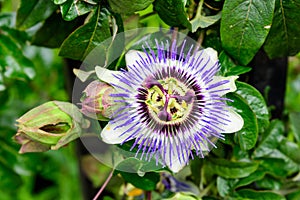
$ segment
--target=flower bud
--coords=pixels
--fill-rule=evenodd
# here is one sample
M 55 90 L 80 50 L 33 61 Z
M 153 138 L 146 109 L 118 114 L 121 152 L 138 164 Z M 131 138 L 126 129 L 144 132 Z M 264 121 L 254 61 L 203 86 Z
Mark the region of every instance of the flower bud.
M 106 83 L 96 80 L 95 80 L 88 85 L 83 92 L 84 94 L 81 105 L 82 105 L 82 107 L 81 112 L 88 117 L 104 121 L 106 121 L 110 119 L 115 111 L 120 107 L 120 103 L 116 103 L 114 100 L 118 98 L 110 96 L 115 93 L 116 93 L 115 89 L 110 85 Z
M 19 153 L 34 152 L 41 152 L 46 151 L 51 149 L 55 150 L 65 145 L 79 137 L 83 129 L 88 128 L 89 126 L 89 120 L 84 119 L 78 108 L 72 104 L 67 102 L 54 101 L 50 101 L 39 106 L 31 110 L 23 115 L 23 116 L 16 120 L 18 128 L 17 134 L 14 136 L 14 140 L 18 143 L 22 145 L 20 149 Z

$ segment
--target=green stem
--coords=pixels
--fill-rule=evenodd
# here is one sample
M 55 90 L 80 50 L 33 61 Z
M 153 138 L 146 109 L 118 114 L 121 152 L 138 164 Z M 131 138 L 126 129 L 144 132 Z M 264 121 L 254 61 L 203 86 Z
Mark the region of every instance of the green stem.
M 200 200 L 203 196 L 207 195 L 207 194 L 211 189 L 211 187 L 215 184 L 216 180 L 214 179 L 207 187 L 202 190 L 200 195 L 199 196 Z

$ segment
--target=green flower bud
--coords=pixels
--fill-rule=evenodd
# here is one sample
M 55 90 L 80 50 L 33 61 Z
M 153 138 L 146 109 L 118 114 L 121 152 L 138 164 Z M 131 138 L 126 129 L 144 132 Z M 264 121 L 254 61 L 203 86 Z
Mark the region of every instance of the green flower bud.
M 89 128 L 89 120 L 84 119 L 78 108 L 72 104 L 67 102 L 54 101 L 50 101 L 35 108 L 24 114 L 23 116 L 16 120 L 18 128 L 17 134 L 13 137 L 15 141 L 22 145 L 19 153 L 34 152 L 41 152 L 46 151 L 51 149 L 55 150 L 65 145 L 79 137 L 81 135 L 82 129 Z
M 82 107 L 81 112 L 87 116 L 91 118 L 97 119 L 99 120 L 106 121 L 110 119 L 115 111 L 120 107 L 120 103 L 116 103 L 114 100 L 119 98 L 112 97 L 109 95 L 116 93 L 115 89 L 110 85 L 106 83 L 96 80 L 95 80 L 88 85 L 83 92 L 84 94 L 81 105 L 82 105 Z

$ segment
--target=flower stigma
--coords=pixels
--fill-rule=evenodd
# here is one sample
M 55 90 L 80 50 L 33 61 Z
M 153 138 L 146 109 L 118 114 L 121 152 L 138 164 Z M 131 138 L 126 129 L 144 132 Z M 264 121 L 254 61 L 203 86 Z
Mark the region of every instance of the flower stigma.
M 151 117 L 155 119 L 159 123 L 165 124 L 169 123 L 170 124 L 179 122 L 183 120 L 187 117 L 190 112 L 192 108 L 195 95 L 194 91 L 186 87 L 183 83 L 179 82 L 176 78 L 170 77 L 164 80 L 156 80 L 153 77 L 146 79 L 145 87 L 148 89 L 146 94 L 146 99 L 145 103 L 148 107 Z

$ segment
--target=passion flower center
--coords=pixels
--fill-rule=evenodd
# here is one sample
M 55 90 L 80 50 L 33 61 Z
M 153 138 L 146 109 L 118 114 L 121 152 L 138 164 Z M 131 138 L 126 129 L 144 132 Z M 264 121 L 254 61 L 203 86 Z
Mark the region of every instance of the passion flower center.
M 150 114 L 155 120 L 165 124 L 166 123 L 174 123 L 183 121 L 189 114 L 192 108 L 193 103 L 195 95 L 194 91 L 188 88 L 182 83 L 175 78 L 171 77 L 166 79 L 158 80 L 153 79 L 155 78 L 150 78 L 146 79 L 145 85 L 148 89 L 148 94 L 145 102 L 148 108 Z

